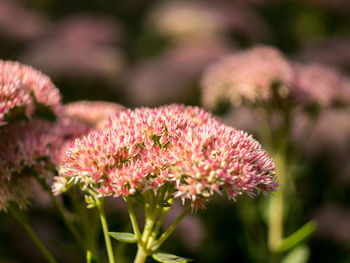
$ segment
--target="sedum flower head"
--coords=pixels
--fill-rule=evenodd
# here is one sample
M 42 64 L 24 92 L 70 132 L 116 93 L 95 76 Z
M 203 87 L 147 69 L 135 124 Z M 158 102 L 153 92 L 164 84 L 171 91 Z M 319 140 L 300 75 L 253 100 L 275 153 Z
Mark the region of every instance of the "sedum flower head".
M 315 63 L 306 65 L 300 64 L 294 64 L 294 74 L 293 83 L 292 87 L 291 92 L 296 101 L 305 105 L 317 105 L 325 107 L 330 106 L 335 103 L 343 100 L 345 93 L 345 82 L 337 71 L 330 67 L 320 64 Z
M 15 201 L 20 207 L 25 207 L 31 194 L 31 185 L 30 181 L 33 175 L 38 176 L 43 179 L 47 179 L 56 173 L 56 166 L 59 162 L 61 153 L 61 147 L 69 142 L 77 136 L 87 131 L 90 126 L 86 124 L 71 118 L 66 117 L 59 120 L 57 124 L 39 119 L 34 119 L 28 122 L 24 121 L 17 122 L 6 125 L 1 131 L 2 140 L 0 142 L 0 210 L 5 210 L 10 201 Z
M 22 108 L 27 118 L 40 111 L 48 109 L 58 115 L 61 111 L 61 97 L 59 91 L 52 83 L 49 77 L 34 69 L 29 66 L 23 65 L 17 62 L 5 61 L 0 60 L 0 125 L 4 125 L 7 119 L 11 113 L 17 114 L 19 112 L 12 112 Z
M 80 183 L 83 188 L 91 188 L 101 196 L 108 196 L 133 195 L 151 189 L 155 191 L 165 184 L 169 184 L 168 191 L 174 196 L 183 200 L 190 199 L 194 202 L 208 199 L 216 192 L 226 192 L 231 199 L 245 192 L 251 196 L 261 191 L 273 191 L 277 186 L 274 169 L 274 164 L 267 154 L 261 147 L 259 143 L 242 131 L 224 125 L 201 108 L 172 105 L 152 109 L 144 108 L 123 111 L 112 117 L 104 129 L 93 131 L 87 135 L 78 139 L 67 149 L 59 171 L 60 175 L 54 187 L 57 192 L 64 188 L 62 182 L 73 182 Z
M 125 109 L 122 105 L 110 102 L 96 101 L 79 101 L 71 103 L 65 105 L 64 110 L 67 115 L 75 118 L 80 119 L 89 123 L 96 127 L 100 127 L 104 126 L 105 122 L 113 115 Z
M 205 73 L 202 80 L 203 104 L 207 107 L 212 109 L 216 107 L 218 102 L 228 98 L 233 105 L 238 106 L 243 100 L 252 103 L 256 103 L 269 100 L 272 96 L 272 88 L 274 84 L 282 84 L 279 91 L 283 96 L 288 91 L 286 87 L 290 85 L 292 74 L 292 69 L 288 62 L 279 51 L 273 48 L 265 46 L 258 46 L 245 51 L 239 52 L 232 55 L 224 57 L 216 63 L 209 67 Z

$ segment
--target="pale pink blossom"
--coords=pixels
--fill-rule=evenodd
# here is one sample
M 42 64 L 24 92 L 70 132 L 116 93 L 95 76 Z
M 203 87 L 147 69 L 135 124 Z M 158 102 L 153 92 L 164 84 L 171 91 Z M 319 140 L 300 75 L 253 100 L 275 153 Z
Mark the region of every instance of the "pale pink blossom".
M 16 115 L 20 115 L 22 114 L 26 116 L 31 116 L 34 111 L 34 104 L 31 95 L 29 91 L 23 88 L 18 86 L 19 82 L 18 80 L 11 78 L 11 75 L 5 74 L 4 75 L 2 70 L 0 73 L 0 126 L 6 124 L 8 120 L 11 120 L 12 118 L 16 118 Z M 9 113 L 12 111 L 12 114 Z
M 32 40 L 38 37 L 44 33 L 48 26 L 48 22 L 46 17 L 44 17 L 43 13 L 38 12 L 33 9 L 26 8 L 27 5 L 22 1 L 12 0 L 0 0 L 0 36 L 3 41 L 10 40 L 10 43 L 17 42 L 23 42 Z
M 78 101 L 76 102 L 70 103 L 64 106 L 64 111 L 68 116 L 83 120 L 89 123 L 98 128 L 101 128 L 110 117 L 115 114 L 125 109 L 122 105 L 110 102 L 96 101 Z
M 116 46 L 123 38 L 122 27 L 112 18 L 89 14 L 80 13 L 70 15 L 59 21 L 39 41 L 27 46 L 20 56 L 20 60 L 41 69 L 55 79 L 60 79 L 64 81 L 78 81 L 78 85 L 74 88 L 86 90 L 92 82 L 105 83 L 111 88 L 115 88 L 115 84 L 119 83 L 120 79 L 124 72 L 125 64 L 125 57 L 122 50 Z
M 291 86 L 291 94 L 296 102 L 306 105 L 317 105 L 325 107 L 330 106 L 343 100 L 346 99 L 345 82 L 340 74 L 333 68 L 325 65 L 314 63 L 316 64 L 294 64 L 294 72 L 293 83 Z
M 223 58 L 209 67 L 203 76 L 202 83 L 202 100 L 204 105 L 209 108 L 215 108 L 220 101 L 229 100 L 235 106 L 239 105 L 244 101 L 250 103 L 257 103 L 267 101 L 271 99 L 273 94 L 273 86 L 279 83 L 279 96 L 286 96 L 288 93 L 288 88 L 292 79 L 292 68 L 289 63 L 279 51 L 271 47 L 263 46 L 258 46 Z
M 0 60 L 0 125 L 5 123 L 8 114 L 10 114 L 12 109 L 18 108 L 22 108 L 27 118 L 42 110 L 49 109 L 56 114 L 60 114 L 62 109 L 61 102 L 61 97 L 59 91 L 47 76 L 29 66 L 20 64 L 19 62 L 5 61 Z
M 145 108 L 123 111 L 115 115 L 104 129 L 94 131 L 83 137 L 75 140 L 71 147 L 66 150 L 65 157 L 59 170 L 61 181 L 78 183 L 84 188 L 90 188 L 95 191 L 101 196 L 109 196 L 131 195 L 151 189 L 155 191 L 168 182 L 171 186 L 169 192 L 182 200 L 191 199 L 193 204 L 207 200 L 215 193 L 226 193 L 232 199 L 245 192 L 252 197 L 261 191 L 266 192 L 274 190 L 277 186 L 274 168 L 274 164 L 268 155 L 261 147 L 259 143 L 242 131 L 224 125 L 200 108 L 172 105 L 153 109 Z M 58 190 L 65 188 L 60 184 L 56 185 Z
M 34 119 L 30 121 L 21 121 L 6 125 L 1 131 L 2 140 L 0 142 L 0 193 L 4 193 L 0 195 L 0 209 L 5 209 L 10 201 L 17 202 L 22 208 L 27 204 L 31 191 L 30 177 L 37 176 L 45 180 L 55 175 L 56 171 L 56 166 L 60 161 L 62 147 L 70 142 L 76 137 L 88 131 L 90 126 L 80 121 L 67 117 L 59 119 L 58 123 L 54 123 L 39 119 Z

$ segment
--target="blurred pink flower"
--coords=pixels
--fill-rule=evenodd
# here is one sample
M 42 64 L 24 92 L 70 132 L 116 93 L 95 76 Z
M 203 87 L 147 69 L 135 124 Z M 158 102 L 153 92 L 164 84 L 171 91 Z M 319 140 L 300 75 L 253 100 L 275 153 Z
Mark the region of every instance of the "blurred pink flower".
M 243 35 L 250 39 L 257 39 L 266 38 L 269 34 L 266 24 L 264 22 L 254 10 L 247 5 L 240 2 L 229 3 L 221 1 L 210 2 L 196 1 L 170 1 L 161 4 L 152 11 L 147 21 L 150 27 L 158 33 L 175 41 L 181 42 L 196 39 L 206 39 L 230 34 L 237 35 Z
M 150 189 L 156 190 L 167 182 L 172 183 L 173 187 L 169 192 L 182 200 L 191 199 L 194 206 L 208 199 L 216 192 L 225 192 L 232 199 L 245 192 L 252 197 L 261 191 L 266 192 L 274 190 L 277 186 L 273 163 L 266 152 L 262 150 L 259 143 L 243 132 L 226 126 L 219 122 L 209 114 L 200 108 L 172 105 L 153 109 L 145 108 L 123 111 L 111 118 L 110 123 L 104 129 L 95 131 L 75 141 L 67 151 L 60 169 L 60 178 L 82 184 L 83 188 L 89 187 L 98 192 L 100 196 L 109 196 L 131 195 Z M 53 187 L 59 191 L 62 187 L 59 182 Z
M 324 64 L 336 66 L 338 68 L 346 70 L 350 70 L 350 36 L 346 36 L 344 37 L 331 38 L 325 40 L 312 43 L 302 49 L 297 55 L 298 59 L 304 62 L 311 62 L 315 63 L 316 62 Z
M 1 38 L 7 38 L 13 41 L 26 41 L 34 39 L 41 35 L 45 31 L 47 27 L 47 20 L 43 16 L 43 15 L 33 10 L 27 9 L 20 1 L 12 0 L 0 0 L 0 34 Z
M 329 106 L 335 103 L 343 101 L 346 102 L 346 93 L 343 78 L 334 68 L 320 64 L 311 64 L 307 65 L 299 64 L 294 64 L 294 73 L 293 82 L 291 86 L 291 94 L 296 101 L 305 105 L 312 104 L 316 104 L 324 107 Z
M 20 56 L 20 60 L 35 66 L 36 67 L 41 69 L 54 78 L 65 78 L 71 80 L 82 80 L 83 82 L 100 81 L 109 85 L 117 83 L 123 70 L 124 64 L 124 60 L 122 52 L 118 48 L 110 47 L 97 47 L 89 45 L 79 44 L 72 44 L 59 40 L 49 40 L 38 43 L 30 47 Z
M 292 77 L 292 68 L 289 63 L 279 51 L 271 47 L 263 46 L 258 46 L 223 58 L 209 67 L 204 74 L 202 80 L 202 97 L 203 105 L 212 109 L 222 100 L 229 100 L 233 105 L 238 106 L 244 101 L 251 103 L 257 103 L 268 100 L 272 98 L 272 88 L 275 83 L 280 84 L 278 91 L 282 97 L 288 95 L 288 87 L 291 83 Z
M 0 60 L 0 125 L 3 125 L 6 121 L 6 115 L 11 113 L 10 111 L 16 107 L 20 108 L 23 107 L 26 116 L 29 117 L 33 115 L 37 111 L 39 106 L 44 106 L 50 109 L 56 114 L 60 114 L 62 109 L 61 102 L 61 97 L 59 91 L 47 76 L 29 66 L 23 65 L 19 63 L 10 61 L 4 61 Z
M 196 95 L 195 84 L 198 80 L 200 75 L 206 66 L 225 54 L 230 50 L 226 43 L 218 40 L 207 40 L 205 41 L 196 41 L 179 44 L 165 51 L 165 53 L 159 57 L 151 60 L 140 63 L 130 74 L 127 92 L 128 99 L 132 104 L 141 105 L 154 106 L 167 103 L 178 102 L 186 102 Z M 140 94 L 137 96 L 134 94 Z
M 75 118 L 80 119 L 89 123 L 95 127 L 99 128 L 103 127 L 106 121 L 113 115 L 125 109 L 122 105 L 110 102 L 96 101 L 79 101 L 71 103 L 64 105 L 64 112 L 69 116 Z
M 115 21 L 113 19 L 106 16 L 100 16 L 89 14 L 82 14 L 75 14 L 68 16 L 63 19 L 59 21 L 54 25 L 50 34 L 52 39 L 60 39 L 67 43 L 74 45 L 79 44 L 77 45 L 85 44 L 83 45 L 104 46 L 110 46 L 121 43 L 123 39 L 123 30 L 121 26 Z
M 76 137 L 88 131 L 90 126 L 85 123 L 66 117 L 59 119 L 58 123 L 53 123 L 38 119 L 34 119 L 30 121 L 23 121 L 10 124 L 4 127 L 1 132 L 3 138 L 0 142 L 0 192 L 11 193 L 0 197 L 1 198 L 0 209 L 6 209 L 9 201 L 17 202 L 22 207 L 26 205 L 31 189 L 30 179 L 34 174 L 43 179 L 47 179 L 55 175 L 56 171 L 56 166 L 60 161 L 61 151 L 63 146 L 71 141 Z M 23 189 L 23 196 L 20 195 Z
M 323 157 L 327 159 L 328 163 L 337 174 L 346 174 L 347 180 L 349 183 L 349 166 L 347 161 L 350 153 L 350 124 L 349 120 L 350 116 L 350 111 L 347 109 L 325 109 L 319 116 L 316 122 L 308 116 L 304 114 L 297 115 L 293 124 L 292 139 L 300 148 L 306 158 L 313 159 Z M 335 127 L 335 129 L 331 129 L 331 127 Z M 304 135 L 308 133 L 308 137 Z
M 109 84 L 115 84 L 119 79 L 124 67 L 124 56 L 122 52 L 116 45 L 120 43 L 122 36 L 121 28 L 114 20 L 104 17 L 80 14 L 74 14 L 56 23 L 49 32 L 38 41 L 31 44 L 27 48 L 20 56 L 20 60 L 40 68 L 54 78 L 62 78 L 87 82 L 98 81 Z

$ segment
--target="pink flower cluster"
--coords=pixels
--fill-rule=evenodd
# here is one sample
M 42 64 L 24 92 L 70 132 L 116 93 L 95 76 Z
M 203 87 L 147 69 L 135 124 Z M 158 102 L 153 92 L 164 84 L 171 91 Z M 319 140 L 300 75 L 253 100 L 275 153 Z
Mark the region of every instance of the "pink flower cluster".
M 216 107 L 219 102 L 224 100 L 229 99 L 232 105 L 238 106 L 243 102 L 247 102 L 251 104 L 264 102 L 272 100 L 275 93 L 281 98 L 287 98 L 296 103 L 303 106 L 318 105 L 322 107 L 326 107 L 338 102 L 345 103 L 349 103 L 349 98 L 346 94 L 346 82 L 336 70 L 327 66 L 320 64 L 312 64 L 308 65 L 290 62 L 276 49 L 269 47 L 258 46 L 245 51 L 239 52 L 230 56 L 225 57 L 208 68 L 203 77 L 202 82 L 202 99 L 205 106 L 212 109 Z M 279 89 L 274 90 L 275 86 Z
M 111 116 L 125 109 L 122 105 L 110 102 L 96 101 L 79 101 L 77 102 L 70 103 L 64 106 L 64 111 L 66 115 L 85 121 L 91 124 L 95 127 L 101 128 L 110 117 Z
M 31 187 L 30 179 L 35 174 L 41 178 L 46 179 L 56 174 L 56 166 L 59 162 L 61 153 L 62 146 L 68 143 L 76 137 L 88 131 L 90 126 L 85 123 L 67 117 L 59 119 L 58 123 L 53 123 L 38 119 L 27 121 L 16 122 L 5 126 L 1 132 L 2 138 L 0 141 L 0 210 L 6 209 L 9 201 L 14 201 L 23 207 L 28 203 L 28 199 Z
M 339 102 L 345 99 L 345 92 L 344 83 L 342 78 L 337 71 L 330 67 L 320 64 L 311 64 L 307 65 L 299 64 L 294 64 L 294 72 L 293 83 L 291 91 L 292 95 L 297 102 L 305 104 L 311 104 L 316 103 L 323 107 L 330 106 L 336 102 Z
M 61 97 L 58 89 L 54 86 L 49 78 L 38 71 L 30 67 L 16 62 L 0 60 L 0 125 L 6 124 L 7 115 L 17 108 L 23 108 L 25 114 L 28 118 L 35 113 L 36 107 L 39 104 L 43 105 L 51 109 L 54 113 L 59 114 L 61 111 Z
M 268 155 L 261 147 L 259 143 L 242 131 L 224 125 L 202 109 L 195 107 L 188 107 L 177 105 L 171 105 L 152 109 L 144 108 L 123 111 L 113 116 L 104 129 L 92 131 L 87 135 L 76 140 L 66 151 L 54 189 L 57 193 L 65 187 L 64 182 L 72 182 L 79 183 L 85 188 L 91 188 L 101 196 L 114 195 L 112 196 L 131 195 L 151 189 L 157 190 L 167 182 L 172 186 L 168 191 L 176 197 L 194 201 L 206 200 L 216 192 L 226 192 L 230 198 L 234 198 L 244 192 L 251 196 L 261 191 L 273 191 L 277 186 L 274 168 L 274 164 Z
M 203 104 L 209 108 L 214 108 L 218 102 L 227 98 L 236 106 L 245 101 L 252 103 L 269 100 L 272 96 L 272 85 L 276 83 L 282 84 L 289 87 L 292 79 L 292 68 L 289 63 L 279 51 L 273 48 L 265 46 L 259 46 L 251 49 L 233 54 L 233 55 L 224 57 L 219 61 L 208 68 L 204 75 L 202 80 L 203 98 Z M 280 95 L 285 95 L 286 87 Z

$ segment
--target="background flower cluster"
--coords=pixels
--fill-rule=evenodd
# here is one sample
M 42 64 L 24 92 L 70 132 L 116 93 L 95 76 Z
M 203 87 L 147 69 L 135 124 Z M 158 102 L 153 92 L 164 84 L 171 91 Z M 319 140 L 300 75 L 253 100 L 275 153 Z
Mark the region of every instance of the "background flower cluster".
M 272 127 L 278 127 L 282 117 L 277 110 L 285 105 L 293 105 L 293 122 L 289 139 L 297 151 L 300 162 L 294 164 L 294 183 L 295 195 L 289 199 L 285 218 L 287 235 L 309 219 L 315 219 L 319 226 L 316 232 L 309 240 L 309 262 L 348 262 L 350 245 L 349 206 L 350 167 L 348 163 L 350 140 L 350 111 L 344 106 L 350 99 L 350 6 L 347 0 L 295 0 L 199 1 L 99 0 L 82 1 L 54 0 L 0 0 L 0 59 L 18 61 L 43 71 L 32 74 L 29 66 L 18 71 L 18 63 L 0 63 L 0 136 L 9 140 L 0 140 L 0 158 L 1 183 L 0 198 L 0 209 L 5 209 L 8 203 L 17 200 L 21 206 L 28 206 L 33 197 L 39 201 L 32 202 L 29 218 L 43 240 L 50 244 L 50 248 L 66 262 L 79 262 L 76 248 L 67 249 L 67 245 L 74 242 L 65 233 L 56 213 L 43 192 L 23 180 L 14 185 L 18 191 L 9 191 L 6 183 L 13 173 L 40 173 L 45 179 L 53 177 L 42 172 L 52 171 L 63 151 L 52 153 L 52 149 L 74 149 L 74 145 L 85 145 L 87 138 L 75 142 L 71 139 L 95 127 L 104 127 L 109 116 L 125 107 L 151 107 L 172 103 L 206 107 L 214 112 L 216 117 L 202 113 L 194 107 L 195 115 L 187 114 L 190 120 L 201 125 L 192 132 L 201 135 L 180 143 L 182 147 L 187 147 L 187 156 L 181 156 L 181 160 L 188 158 L 202 159 L 195 150 L 207 139 L 221 133 L 227 140 L 213 142 L 214 149 L 229 147 L 228 141 L 233 136 L 242 136 L 252 149 L 260 148 L 243 133 L 221 126 L 221 122 L 246 131 L 259 140 L 259 125 L 265 113 L 259 108 L 277 97 L 285 104 L 274 104 L 271 113 Z M 188 255 L 197 262 L 265 262 L 266 247 L 265 232 L 267 203 L 260 198 L 256 209 L 249 197 L 240 197 L 240 202 L 232 203 L 217 195 L 201 213 L 192 215 L 181 224 L 175 239 L 166 243 L 166 248 L 177 254 Z M 143 108 L 135 112 L 128 111 L 121 113 L 117 120 L 112 118 L 109 129 L 88 135 L 102 141 L 112 137 L 123 140 L 115 131 L 126 125 L 133 126 L 139 135 L 129 134 L 136 140 L 135 145 L 142 141 L 146 150 L 136 147 L 123 150 L 132 165 L 121 169 L 132 169 L 137 179 L 143 168 L 164 174 L 164 178 L 175 180 L 184 171 L 177 171 L 172 164 L 168 168 L 142 167 L 135 156 L 143 152 L 142 158 L 154 159 L 155 151 L 164 151 L 164 159 L 153 162 L 172 162 L 171 158 L 180 154 L 174 137 L 164 109 L 159 108 L 155 126 L 151 127 L 154 133 L 146 136 L 143 132 L 148 124 L 131 121 L 139 114 L 146 118 L 150 109 Z M 0 262 L 42 262 L 41 258 L 26 240 L 19 238 L 23 233 L 2 212 L 0 221 Z M 97 185 L 102 165 L 88 166 L 96 171 L 96 178 L 87 178 L 82 175 L 79 180 L 91 180 L 101 195 L 113 195 L 119 191 L 138 192 L 141 185 L 152 184 L 145 178 L 131 182 L 114 182 L 109 185 Z M 204 186 L 210 196 L 216 188 L 214 183 L 202 184 L 199 178 L 186 178 L 186 183 L 178 185 L 178 198 L 197 199 L 196 191 Z M 107 214 L 116 219 L 109 222 L 114 230 L 124 226 L 128 219 L 123 204 L 107 201 Z M 245 181 L 241 189 L 226 189 L 233 197 L 243 191 L 254 193 L 257 189 Z M 72 150 L 71 158 L 82 163 L 92 161 L 89 154 L 82 152 L 77 158 Z M 186 171 L 201 173 L 205 167 L 186 165 Z M 54 180 L 58 192 L 66 181 L 61 177 Z M 112 104 L 83 102 L 77 100 L 108 101 Z M 63 166 L 67 172 L 76 172 L 76 167 Z M 134 254 L 132 248 L 125 248 L 124 254 Z M 11 137 L 21 138 L 13 144 Z M 33 168 L 22 171 L 23 165 Z M 118 262 L 129 262 L 126 257 Z M 293 211 L 293 216 L 288 216 L 288 211 Z M 189 121 L 181 120 L 183 126 Z M 13 77 L 8 80 L 8 71 Z

